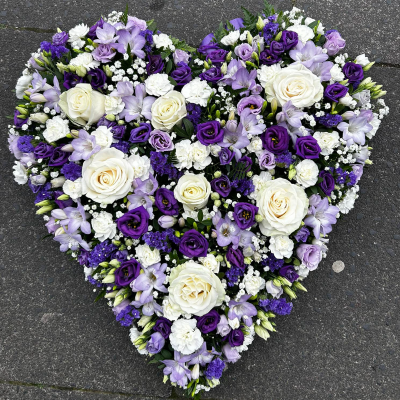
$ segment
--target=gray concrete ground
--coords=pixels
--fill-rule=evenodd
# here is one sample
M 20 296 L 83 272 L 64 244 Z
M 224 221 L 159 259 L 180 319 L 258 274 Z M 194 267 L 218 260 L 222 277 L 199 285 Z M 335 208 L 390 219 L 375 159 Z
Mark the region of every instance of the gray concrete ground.
M 398 2 L 389 0 L 334 1 L 330 0 L 297 0 L 297 6 L 306 8 L 312 17 L 322 19 L 329 28 L 337 27 L 348 40 L 348 51 L 355 56 L 364 51 L 379 63 L 372 76 L 388 89 L 387 102 L 392 110 L 374 141 L 373 166 L 364 173 L 361 194 L 354 211 L 338 223 L 331 235 L 329 256 L 305 283 L 309 291 L 296 301 L 293 315 L 278 320 L 278 332 L 266 343 L 258 339 L 241 360 L 226 372 L 221 386 L 208 394 L 207 398 L 219 400 L 236 399 L 273 400 L 300 399 L 322 400 L 329 399 L 395 400 L 400 398 L 399 354 L 400 296 L 398 258 L 400 254 L 400 183 L 399 178 L 400 70 L 398 25 L 400 21 Z M 93 22 L 102 10 L 105 14 L 114 9 L 124 9 L 126 1 L 97 1 L 2 0 L 0 7 L 0 126 L 3 133 L 0 149 L 1 178 L 0 273 L 1 288 L 0 317 L 0 399 L 146 400 L 181 398 L 182 393 L 162 384 L 162 373 L 137 353 L 129 341 L 127 329 L 120 327 L 104 303 L 94 303 L 93 288 L 84 282 L 81 269 L 60 252 L 56 243 L 40 240 L 46 233 L 42 219 L 34 215 L 33 197 L 26 188 L 14 184 L 11 173 L 12 159 L 6 147 L 6 116 L 13 112 L 13 96 L 11 92 L 27 58 L 56 26 L 67 29 L 77 22 Z M 130 3 L 130 10 L 144 18 L 156 18 L 162 30 L 196 43 L 221 20 L 240 16 L 240 0 L 168 0 L 138 0 Z M 345 270 L 337 275 L 331 265 L 338 260 L 345 262 Z M 245 4 L 254 11 L 263 3 L 253 0 Z M 292 1 L 275 2 L 279 7 L 290 7 Z

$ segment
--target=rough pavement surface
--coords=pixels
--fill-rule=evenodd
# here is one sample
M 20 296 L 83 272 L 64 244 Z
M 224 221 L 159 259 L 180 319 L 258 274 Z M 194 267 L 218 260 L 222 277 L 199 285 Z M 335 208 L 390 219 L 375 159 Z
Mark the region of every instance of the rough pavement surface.
M 321 400 L 332 399 L 394 400 L 400 399 L 399 352 L 400 284 L 397 259 L 400 255 L 400 183 L 398 178 L 400 143 L 398 128 L 400 124 L 400 62 L 398 50 L 399 3 L 395 1 L 349 0 L 344 4 L 329 0 L 297 0 L 297 7 L 306 8 L 312 18 L 321 18 L 329 28 L 337 27 L 348 41 L 348 52 L 356 56 L 362 51 L 379 62 L 372 76 L 388 90 L 386 100 L 392 111 L 373 142 L 373 166 L 365 171 L 361 184 L 361 195 L 354 210 L 337 224 L 331 236 L 328 257 L 305 282 L 309 292 L 296 301 L 292 316 L 278 318 L 278 331 L 267 343 L 259 340 L 224 375 L 221 386 L 207 394 L 207 398 L 218 400 L 237 399 L 272 400 L 301 399 Z M 67 29 L 80 22 L 93 23 L 100 13 L 124 9 L 127 1 L 90 0 L 86 1 L 2 0 L 0 8 L 0 126 L 3 133 L 0 145 L 1 180 L 0 275 L 2 294 L 0 302 L 0 400 L 34 399 L 137 400 L 179 399 L 183 394 L 162 383 L 162 372 L 139 355 L 129 341 L 128 330 L 119 326 L 104 301 L 94 304 L 93 288 L 84 282 L 81 268 L 58 251 L 57 243 L 40 239 L 47 233 L 41 218 L 34 215 L 33 197 L 26 187 L 20 187 L 12 180 L 11 169 L 13 160 L 6 146 L 7 116 L 13 111 L 13 88 L 25 62 L 43 39 L 47 40 L 56 26 Z M 162 30 L 195 44 L 221 20 L 240 16 L 240 3 L 253 10 L 260 8 L 263 1 L 213 0 L 138 0 L 131 3 L 131 12 L 145 19 L 155 18 Z M 346 268 L 340 273 L 333 272 L 332 265 L 341 260 Z M 275 1 L 279 8 L 291 8 L 292 1 Z

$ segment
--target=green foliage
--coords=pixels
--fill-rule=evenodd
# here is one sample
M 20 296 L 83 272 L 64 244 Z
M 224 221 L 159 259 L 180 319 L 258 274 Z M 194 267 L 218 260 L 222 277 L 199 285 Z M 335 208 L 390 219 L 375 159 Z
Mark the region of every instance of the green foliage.
M 188 52 L 195 52 L 196 50 L 195 48 L 187 44 L 185 41 L 177 39 L 178 38 L 171 37 L 172 42 L 176 49 L 182 50 Z
M 253 14 L 244 7 L 241 7 L 244 15 L 243 20 L 245 22 L 243 22 L 247 30 L 252 31 L 256 28 L 256 25 L 258 18 L 259 17 Z
M 274 7 L 266 0 L 264 0 L 264 7 L 263 12 L 265 15 L 267 17 L 274 14 L 275 12 Z
M 217 30 L 214 34 L 216 42 L 220 42 L 222 38 L 228 34 L 227 30 L 224 28 L 224 24 L 221 22 Z
M 125 25 L 127 24 L 128 20 L 128 5 L 127 3 L 124 14 L 121 16 L 120 21 Z

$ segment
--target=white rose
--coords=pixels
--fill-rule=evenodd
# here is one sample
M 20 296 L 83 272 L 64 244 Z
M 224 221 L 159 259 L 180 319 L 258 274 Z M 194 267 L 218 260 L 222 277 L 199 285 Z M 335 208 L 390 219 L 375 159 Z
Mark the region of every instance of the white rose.
M 188 103 L 192 103 L 197 104 L 203 107 L 205 107 L 210 96 L 213 92 L 213 90 L 207 83 L 207 81 L 203 81 L 197 77 L 187 84 L 183 86 L 181 92 L 184 97 Z
M 370 62 L 370 61 L 367 56 L 364 55 L 366 54 L 362 54 L 356 57 L 355 63 L 359 64 L 364 67 L 368 65 Z
M 202 316 L 206 314 L 213 308 L 221 305 L 225 297 L 225 291 L 219 278 L 208 268 L 191 260 L 172 269 L 168 279 L 170 284 L 168 288 L 169 294 L 170 302 L 176 304 L 182 311 L 182 313 L 192 314 L 198 316 Z
M 153 104 L 151 109 L 152 117 L 151 123 L 155 129 L 159 129 L 165 131 L 169 131 L 184 118 L 187 114 L 185 103 L 185 99 L 182 94 L 174 90 L 157 99 Z
M 257 295 L 260 290 L 265 286 L 265 281 L 262 277 L 258 276 L 246 276 L 244 280 L 245 288 L 246 288 L 246 292 L 252 296 L 253 296 Z
M 83 163 L 82 172 L 83 179 L 82 181 L 83 193 L 88 197 L 94 201 L 105 204 L 110 204 L 117 200 L 126 196 L 132 188 L 132 184 L 134 177 L 134 169 L 130 162 L 124 158 L 124 153 L 114 148 L 107 148 L 101 150 L 91 158 Z
M 113 96 L 106 96 L 105 99 L 105 113 L 107 114 L 111 114 L 116 115 L 122 112 L 125 106 L 125 103 L 123 102 L 121 97 Z
M 309 27 L 305 25 L 299 25 L 294 25 L 287 28 L 285 29 L 288 31 L 292 31 L 297 33 L 300 41 L 304 44 L 308 41 L 313 39 L 315 36 L 313 31 L 314 30 Z
M 146 156 L 140 156 L 135 154 L 135 155 L 130 156 L 128 160 L 131 165 L 133 169 L 134 179 L 139 178 L 143 181 L 149 178 L 149 173 L 153 171 L 151 167 L 150 159 Z
M 59 105 L 61 108 L 68 116 L 71 120 L 80 125 L 90 125 L 97 122 L 105 113 L 105 95 L 93 90 L 90 84 L 80 83 L 75 86 L 75 87 L 64 92 L 60 95 Z
M 34 76 L 29 73 L 25 73 L 25 70 L 23 74 L 18 80 L 15 88 L 16 92 L 16 96 L 18 99 L 22 99 L 25 94 L 24 92 L 28 89 L 32 81 L 33 77 Z
M 177 161 L 178 159 L 178 163 L 176 164 L 179 169 L 189 169 L 191 168 L 193 164 L 193 160 L 192 143 L 190 140 L 183 140 L 175 144 L 176 155 Z
M 334 64 L 330 71 L 332 81 L 340 82 L 344 80 L 345 78 L 345 76 L 343 72 L 342 73 L 342 69 L 339 64 Z
M 158 74 L 153 74 L 148 77 L 145 82 L 146 92 L 150 95 L 157 96 L 161 96 L 165 95 L 172 90 L 173 90 L 174 86 L 170 82 L 167 74 L 162 74 L 156 73 Z
M 43 136 L 49 143 L 54 142 L 60 139 L 65 137 L 70 132 L 69 125 L 69 121 L 60 117 L 61 116 L 56 116 L 46 121 L 46 128 L 43 132 Z
M 317 141 L 321 149 L 321 154 L 325 156 L 327 156 L 333 153 L 335 148 L 339 146 L 339 136 L 338 132 L 334 131 L 332 132 L 316 132 L 312 135 Z
M 309 107 L 321 100 L 323 96 L 324 88 L 321 83 L 320 79 L 302 64 L 291 64 L 290 66 L 281 70 L 276 76 L 272 85 L 266 87 L 267 99 L 270 103 L 275 97 L 279 105 L 281 107 L 291 100 L 293 105 L 299 108 Z
M 102 242 L 108 239 L 112 239 L 116 235 L 116 231 L 117 225 L 114 223 L 112 214 L 105 211 L 101 211 L 96 217 L 91 220 L 92 227 L 95 232 L 95 238 L 99 239 L 101 243 Z
M 78 54 L 74 59 L 73 57 L 69 63 L 69 65 L 71 65 L 77 67 L 83 67 L 87 70 L 92 69 L 99 67 L 100 63 L 99 61 L 94 60 L 91 54 L 86 52 Z
M 168 296 L 167 298 L 164 299 L 163 304 L 163 316 L 171 321 L 174 321 L 178 319 L 182 314 L 180 309 L 176 304 L 172 304 L 169 300 Z
M 169 37 L 168 35 L 161 33 L 161 34 L 153 36 L 153 41 L 156 48 L 162 48 L 166 49 L 173 45 L 172 41 Z
M 240 36 L 240 30 L 234 30 L 236 31 L 231 31 L 228 35 L 224 36 L 221 40 L 221 43 L 227 46 L 230 46 L 235 44 L 238 40 Z
M 206 167 L 211 163 L 211 157 L 209 156 L 210 152 L 209 146 L 204 145 L 198 141 L 192 144 L 192 156 L 194 163 L 194 168 L 197 170 L 202 170 Z
M 65 181 L 63 185 L 63 192 L 68 195 L 74 200 L 75 200 L 81 197 L 83 193 L 82 192 L 82 178 L 79 178 L 74 181 L 68 180 Z
M 269 248 L 274 255 L 277 259 L 290 258 L 292 255 L 294 246 L 294 242 L 287 236 L 281 235 L 277 235 L 279 236 L 274 236 L 270 238 L 270 244 Z
M 266 182 L 264 188 L 257 193 L 257 205 L 259 208 L 259 212 L 264 218 L 260 225 L 260 229 L 263 234 L 267 236 L 284 235 L 289 235 L 301 226 L 300 225 L 308 210 L 309 201 L 303 189 L 296 185 L 292 184 L 287 180 L 282 178 L 277 179 Z
M 96 145 L 98 145 L 102 147 L 102 149 L 106 148 L 110 148 L 112 143 L 113 143 L 113 134 L 110 129 L 105 126 L 101 126 L 91 133 L 92 136 L 95 136 L 96 140 Z
M 298 164 L 295 168 L 296 170 L 296 174 L 295 178 L 298 183 L 305 188 L 307 188 L 315 185 L 318 181 L 319 169 L 317 165 L 313 160 L 305 159 Z
M 22 185 L 27 183 L 28 179 L 26 169 L 19 161 L 15 161 L 15 163 L 13 167 L 14 172 L 13 170 L 14 179 L 18 184 Z
M 211 186 L 203 174 L 195 175 L 197 174 L 188 173 L 181 177 L 178 182 L 174 190 L 174 194 L 175 198 L 185 206 L 192 210 L 197 210 L 203 208 L 207 204 L 209 197 L 211 193 Z
M 201 347 L 204 341 L 204 340 L 200 331 L 196 326 L 197 322 L 195 319 L 185 320 L 186 319 L 181 319 L 174 322 L 171 327 L 170 342 L 173 349 L 185 355 L 188 355 L 193 353 Z
M 136 246 L 135 250 L 136 256 L 142 267 L 146 268 L 150 266 L 160 262 L 161 260 L 160 252 L 158 249 L 154 248 L 154 250 L 150 250 L 152 249 L 146 244 Z
M 209 254 L 205 257 L 200 257 L 199 260 L 203 265 L 211 271 L 217 274 L 219 271 L 220 266 L 220 262 L 218 262 L 216 258 L 213 254 Z

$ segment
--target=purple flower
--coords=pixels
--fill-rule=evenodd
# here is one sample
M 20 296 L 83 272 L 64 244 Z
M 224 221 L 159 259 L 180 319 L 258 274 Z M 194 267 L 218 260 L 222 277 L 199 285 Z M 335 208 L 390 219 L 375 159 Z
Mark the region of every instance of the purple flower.
M 81 247 L 89 252 L 90 248 L 85 240 L 83 240 L 80 234 L 72 233 L 70 231 L 69 226 L 68 228 L 65 232 L 54 237 L 54 240 L 60 243 L 60 250 L 61 252 L 65 252 L 69 250 L 75 251 L 79 249 L 79 247 Z
M 294 106 L 291 101 L 286 102 L 282 108 L 282 111 L 277 114 L 276 118 L 277 120 L 280 124 L 285 122 L 288 125 L 295 128 L 299 128 L 303 125 L 301 121 L 303 117 L 306 113 Z
M 272 41 L 270 45 L 269 54 L 276 56 L 279 56 L 286 51 L 285 46 L 283 43 L 275 41 Z
M 221 126 L 219 121 L 208 121 L 208 122 L 197 125 L 197 138 L 202 144 L 206 146 L 212 144 L 222 141 L 224 134 L 224 130 Z
M 226 258 L 227 260 L 231 265 L 236 267 L 243 271 L 245 270 L 244 256 L 242 251 L 238 248 L 234 249 L 234 247 L 230 246 L 226 254 Z
M 264 148 L 270 152 L 274 154 L 279 154 L 283 153 L 288 150 L 290 137 L 288 133 L 287 129 L 281 126 L 272 126 L 268 128 L 261 136 L 262 143 Z
M 293 64 L 299 64 L 299 63 L 303 65 L 307 68 L 311 68 L 313 65 L 324 62 L 328 59 L 328 55 L 324 53 L 322 48 L 315 45 L 314 41 L 308 40 L 305 45 L 301 42 L 298 43 L 295 49 L 291 50 L 288 55 L 296 62 Z
M 348 80 L 350 84 L 353 84 L 353 86 L 358 86 L 359 83 L 364 77 L 363 67 L 359 64 L 357 64 L 352 62 L 348 62 L 344 65 L 343 70 L 343 72 L 345 76 Z
M 297 255 L 303 264 L 311 271 L 315 270 L 318 266 L 322 258 L 322 254 L 321 247 L 318 245 L 301 244 L 297 249 L 296 252 Z
M 336 127 L 343 119 L 341 115 L 337 114 L 336 115 L 332 114 L 325 114 L 324 116 L 320 117 L 315 117 L 315 120 L 320 124 L 326 127 L 331 128 Z
M 169 320 L 163 317 L 159 317 L 156 322 L 153 328 L 154 331 L 158 332 L 162 335 L 164 339 L 168 339 L 171 332 L 171 330 L 172 322 Z
M 111 62 L 111 60 L 115 57 L 116 53 L 111 44 L 100 44 L 92 53 L 93 59 L 102 63 L 106 63 Z
M 199 76 L 201 80 L 205 80 L 212 83 L 215 83 L 221 80 L 223 77 L 224 76 L 221 71 L 220 67 L 215 66 L 211 68 L 200 74 Z
M 101 150 L 101 146 L 96 144 L 96 138 L 94 135 L 90 135 L 87 131 L 83 130 L 79 130 L 79 138 L 72 140 L 71 144 L 74 150 L 70 157 L 70 161 L 88 160 L 91 156 Z
M 146 43 L 146 39 L 143 36 L 139 35 L 140 31 L 139 27 L 135 27 L 131 32 L 123 29 L 118 31 L 119 38 L 118 41 L 118 45 L 114 45 L 118 52 L 122 53 L 126 53 L 129 46 L 132 53 L 139 58 L 144 59 L 145 57 L 145 53 L 142 49 Z
M 147 232 L 148 228 L 149 214 L 146 209 L 142 206 L 135 209 L 130 210 L 121 217 L 117 219 L 117 226 L 120 231 L 126 236 L 130 237 L 134 239 L 139 239 L 143 234 Z
M 240 119 L 240 124 L 238 128 L 238 131 L 241 127 L 242 129 L 242 134 L 247 137 L 247 135 L 259 135 L 265 130 L 266 126 L 265 124 L 261 124 L 257 119 L 257 115 L 253 114 L 250 108 L 245 108 L 241 114 Z
M 88 33 L 87 36 L 92 40 L 96 39 L 96 31 L 98 27 L 102 28 L 104 23 L 104 21 L 101 17 L 100 20 L 99 20 L 90 28 Z
M 173 58 L 175 65 L 177 65 L 182 62 L 182 63 L 189 64 L 190 56 L 187 52 L 183 51 L 184 50 L 176 49 L 173 54 Z
M 222 142 L 217 143 L 224 148 L 228 148 L 235 153 L 235 159 L 237 160 L 241 158 L 242 154 L 240 150 L 244 148 L 250 144 L 250 140 L 247 137 L 247 132 L 243 128 L 242 122 L 237 126 L 237 121 L 233 120 L 229 120 L 226 124 L 224 128 L 224 134 Z
M 250 61 L 252 58 L 253 48 L 247 43 L 243 43 L 235 47 L 234 51 L 237 56 L 244 61 Z
M 65 178 L 69 180 L 74 181 L 82 176 L 82 166 L 79 165 L 73 162 L 71 162 L 63 165 L 61 169 L 61 173 L 65 176 Z
M 348 122 L 342 122 L 336 127 L 343 132 L 343 139 L 347 141 L 347 146 L 350 146 L 355 143 L 361 145 L 365 145 L 365 134 L 373 129 L 372 125 L 368 123 L 368 117 L 361 114 L 358 116 L 354 114 L 349 118 Z
M 327 86 L 324 92 L 324 97 L 328 99 L 337 103 L 343 97 L 345 97 L 349 90 L 348 87 L 345 86 L 338 83 L 333 83 L 335 84 L 329 85 Z
M 310 71 L 315 75 L 319 77 L 320 77 L 321 82 L 330 81 L 331 77 L 331 70 L 334 65 L 331 61 L 327 61 L 326 62 L 313 64 L 310 68 Z
M 222 347 L 222 351 L 224 355 L 227 362 L 233 363 L 237 362 L 240 358 L 241 357 L 237 350 L 234 348 L 228 343 Z
M 234 156 L 234 153 L 230 150 L 228 148 L 224 147 L 225 148 L 222 148 L 218 155 L 219 157 L 220 163 L 221 165 L 225 165 L 229 164 L 232 160 Z
M 65 164 L 68 160 L 70 153 L 66 152 L 62 150 L 62 146 L 58 147 L 56 147 L 52 155 L 49 160 L 48 165 L 51 166 L 61 166 Z
M 276 64 L 282 60 L 282 59 L 281 55 L 272 53 L 270 49 L 266 49 L 261 52 L 259 57 L 261 64 L 270 66 L 271 65 Z
M 29 153 L 34 151 L 36 149 L 35 148 L 31 143 L 32 139 L 33 141 L 33 136 L 28 135 L 26 136 L 22 136 L 18 137 L 17 142 L 17 146 L 20 151 L 24 153 Z
M 206 334 L 216 330 L 217 326 L 220 321 L 221 318 L 217 310 L 211 310 L 211 311 L 204 315 L 196 318 L 197 320 L 197 328 L 204 334 Z
M 246 89 L 240 95 L 249 95 L 251 91 L 256 90 L 257 86 L 255 79 L 257 76 L 257 70 L 253 69 L 249 72 L 246 68 L 240 68 L 237 72 L 235 78 L 232 83 L 232 88 L 235 90 Z
M 114 271 L 115 280 L 115 284 L 122 287 L 128 286 L 130 283 L 138 277 L 140 273 L 141 267 L 140 263 L 136 259 L 131 259 L 121 263 L 120 267 Z
M 211 183 L 212 190 L 216 192 L 222 196 L 223 197 L 227 197 L 231 191 L 231 183 L 228 177 L 224 175 L 221 176 L 221 177 L 213 179 Z
M 240 328 L 238 329 L 231 330 L 231 331 L 227 336 L 229 343 L 232 347 L 240 346 L 243 344 L 244 340 L 244 334 L 243 332 Z
M 233 26 L 235 30 L 240 30 L 240 29 L 245 27 L 244 24 L 244 22 L 242 18 L 236 18 L 231 20 L 230 19 L 230 24 Z M 229 32 L 229 29 L 228 30 Z
M 319 175 L 319 177 L 323 179 L 322 180 L 319 184 L 319 185 L 324 193 L 328 196 L 330 196 L 335 187 L 335 180 L 333 176 L 327 171 L 321 171 Z
M 290 50 L 295 47 L 298 43 L 298 35 L 296 32 L 290 31 L 286 31 L 286 30 L 282 32 L 282 37 L 281 39 L 285 47 L 286 52 L 287 51 Z
M 155 194 L 155 204 L 162 214 L 172 216 L 177 215 L 179 211 L 179 205 L 177 201 L 174 196 L 174 194 L 172 191 L 165 188 L 159 188 Z
M 240 229 L 235 222 L 231 221 L 227 215 L 225 218 L 221 218 L 216 225 L 217 241 L 218 245 L 222 247 L 227 246 L 232 243 L 235 248 L 237 249 L 239 243 L 240 237 Z
M 262 170 L 267 170 L 274 169 L 275 167 L 275 155 L 267 150 L 264 150 L 257 155 L 258 157 L 259 165 Z
M 198 48 L 199 53 L 204 54 L 206 55 L 219 48 L 218 44 L 212 42 L 215 38 L 214 34 L 212 33 L 210 33 L 203 39 L 199 47 Z
M 111 131 L 113 134 L 113 138 L 119 140 L 121 140 L 125 134 L 126 130 L 126 126 L 124 125 L 117 125 L 111 127 Z
M 159 130 L 155 129 L 157 130 L 154 130 L 150 133 L 149 142 L 152 147 L 157 151 L 160 152 L 170 151 L 174 149 L 174 145 L 169 134 L 163 131 Z
M 338 53 L 343 49 L 345 48 L 346 42 L 341 36 L 339 32 L 335 30 L 329 30 L 325 35 L 326 41 L 323 48 L 327 49 L 327 54 L 330 56 L 334 56 Z
M 279 270 L 279 275 L 285 278 L 290 282 L 292 283 L 298 279 L 299 277 L 299 276 L 296 272 L 294 267 L 291 265 L 286 265 Z
M 150 337 L 146 345 L 146 350 L 151 354 L 156 354 L 160 352 L 161 351 L 165 344 L 165 340 L 163 336 L 158 332 L 154 332 Z
M 356 164 L 352 164 L 354 165 L 351 165 L 354 175 L 355 173 L 356 179 L 356 183 L 360 180 L 363 174 L 363 165 Z
M 225 362 L 220 359 L 221 358 L 216 358 L 208 364 L 207 370 L 205 371 L 205 375 L 207 379 L 211 380 L 216 379 L 220 379 L 222 376 L 223 371 L 225 368 Z
M 103 70 L 97 68 L 95 69 L 90 69 L 87 73 L 87 75 L 91 77 L 91 79 L 89 78 L 91 86 L 95 89 L 103 88 L 107 80 L 107 77 Z
M 53 45 L 57 46 L 61 46 L 65 45 L 69 38 L 69 37 L 68 33 L 64 32 L 59 32 L 54 35 L 53 34 L 52 41 Z
M 299 138 L 298 138 L 295 145 L 296 154 L 302 158 L 305 159 L 318 159 L 321 151 L 321 149 L 316 139 L 312 136 L 304 136 Z
M 237 112 L 240 117 L 243 112 L 247 107 L 249 109 L 251 113 L 256 115 L 260 114 L 261 110 L 265 100 L 260 96 L 258 95 L 251 95 L 249 96 L 244 98 L 240 100 L 237 106 Z
M 167 359 L 161 362 L 167 366 L 163 370 L 163 375 L 168 375 L 172 383 L 176 383 L 180 386 L 186 386 L 188 382 L 191 378 L 191 372 L 187 367 L 185 363 L 190 360 L 191 355 L 185 356 L 175 350 L 174 353 L 174 360 Z
M 192 229 L 186 232 L 185 232 L 181 239 L 179 246 L 179 252 L 186 256 L 190 258 L 199 257 L 207 257 L 207 252 L 209 245 L 207 239 L 195 229 Z
M 288 303 L 287 304 L 286 299 L 282 298 L 280 299 L 271 299 L 259 300 L 259 304 L 262 309 L 266 312 L 270 311 L 278 315 L 287 315 L 291 313 L 293 307 L 293 303 Z
M 49 144 L 48 144 L 44 142 L 40 142 L 35 148 L 34 150 L 34 154 L 37 159 L 49 158 L 50 157 L 53 155 L 55 148 Z
M 301 242 L 305 243 L 307 240 L 310 234 L 310 232 L 306 227 L 302 227 L 294 236 L 294 238 L 298 241 L 296 242 Z
M 146 66 L 146 70 L 148 75 L 156 74 L 162 72 L 164 67 L 164 63 L 162 58 L 161 55 L 156 54 L 152 55 L 148 54 L 148 62 Z
M 233 216 L 236 222 L 240 229 L 248 229 L 254 224 L 255 220 L 255 216 L 259 208 L 249 203 L 239 202 L 235 204 Z
M 148 123 L 140 123 L 138 128 L 133 129 L 130 133 L 130 135 L 129 142 L 134 143 L 140 143 L 147 142 L 150 136 L 150 132 L 152 131 L 152 126 Z
M 64 77 L 63 86 L 68 90 L 74 87 L 79 83 L 83 83 L 84 82 L 84 78 L 77 75 L 73 73 L 68 72 L 64 72 Z
M 183 62 L 179 62 L 176 69 L 175 70 L 171 72 L 170 76 L 174 79 L 177 84 L 177 86 L 183 86 L 188 83 L 192 80 L 192 71 L 190 67 L 185 63 Z
M 229 307 L 228 318 L 232 320 L 236 318 L 243 321 L 246 326 L 251 326 L 253 322 L 251 318 L 257 315 L 257 310 L 255 306 L 247 301 L 252 295 L 243 295 L 238 301 L 230 300 Z
M 207 56 L 207 60 L 213 61 L 211 62 L 219 66 L 225 61 L 228 51 L 221 49 L 216 49 L 211 51 L 210 51 Z

